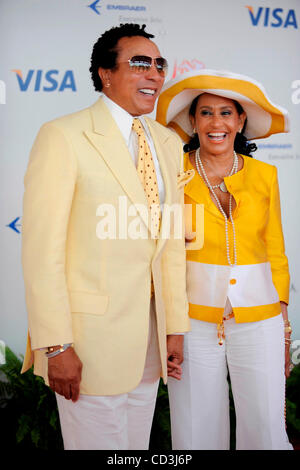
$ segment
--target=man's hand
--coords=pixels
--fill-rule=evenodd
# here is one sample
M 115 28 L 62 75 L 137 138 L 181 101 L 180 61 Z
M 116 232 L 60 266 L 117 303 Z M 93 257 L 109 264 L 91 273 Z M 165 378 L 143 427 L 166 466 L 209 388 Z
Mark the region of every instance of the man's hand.
M 55 392 L 63 396 L 67 399 L 72 399 L 73 403 L 77 401 L 79 397 L 79 392 L 81 379 L 82 363 L 72 347 L 69 347 L 68 349 L 56 356 L 48 359 L 48 375 L 50 388 Z
M 167 335 L 167 356 L 168 376 L 173 377 L 179 380 L 181 379 L 182 369 L 180 365 L 183 361 L 183 347 L 184 335 Z

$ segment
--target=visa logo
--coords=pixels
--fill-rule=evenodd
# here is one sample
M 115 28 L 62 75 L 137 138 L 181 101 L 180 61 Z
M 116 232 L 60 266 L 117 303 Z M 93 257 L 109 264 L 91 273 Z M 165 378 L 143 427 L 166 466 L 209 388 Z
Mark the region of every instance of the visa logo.
M 25 92 L 31 87 L 36 92 L 41 91 L 48 92 L 52 92 L 56 90 L 62 92 L 68 89 L 74 92 L 76 91 L 76 86 L 75 81 L 74 74 L 72 70 L 68 70 L 63 73 L 63 75 L 60 75 L 59 70 L 48 70 L 46 73 L 42 70 L 35 70 L 31 69 L 28 71 L 26 76 L 24 76 L 21 70 L 11 70 L 16 73 L 17 80 L 19 85 L 20 91 Z
M 282 8 L 277 8 L 273 9 L 268 7 L 259 7 L 255 13 L 253 7 L 247 5 L 246 8 L 248 9 L 251 21 L 253 26 L 261 25 L 265 27 L 275 27 L 273 28 L 284 27 L 282 28 L 292 27 L 298 29 L 295 10 L 291 9 L 285 12 Z

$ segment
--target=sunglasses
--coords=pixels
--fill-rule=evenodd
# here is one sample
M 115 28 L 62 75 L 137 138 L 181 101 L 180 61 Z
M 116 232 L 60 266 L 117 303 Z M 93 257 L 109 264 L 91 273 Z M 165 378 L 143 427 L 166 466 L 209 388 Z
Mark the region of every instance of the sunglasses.
M 151 69 L 153 62 L 154 62 L 157 72 L 163 76 L 167 75 L 168 65 L 167 61 L 166 59 L 161 57 L 155 58 L 153 59 L 152 57 L 141 55 L 137 55 L 128 60 L 129 65 L 131 70 L 135 72 L 136 73 L 145 73 Z

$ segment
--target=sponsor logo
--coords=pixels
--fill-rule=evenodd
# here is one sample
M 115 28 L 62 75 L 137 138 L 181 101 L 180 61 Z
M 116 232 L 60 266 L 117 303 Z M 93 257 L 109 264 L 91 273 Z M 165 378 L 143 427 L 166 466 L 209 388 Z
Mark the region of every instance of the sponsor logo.
M 0 80 L 0 104 L 6 104 L 6 86 L 4 81 Z
M 292 83 L 292 89 L 295 89 L 295 91 L 293 91 L 291 99 L 293 104 L 300 104 L 300 80 L 294 80 Z
M 18 217 L 14 219 L 10 224 L 6 225 L 8 227 L 15 231 L 15 232 L 20 233 L 21 233 L 18 228 L 19 227 L 21 227 L 21 224 L 17 222 L 20 220 L 20 217 Z
M 300 160 L 300 154 L 295 152 L 297 151 L 295 150 L 294 149 L 294 145 L 291 143 L 258 143 L 257 146 L 259 150 L 264 150 L 265 152 L 269 151 L 275 153 L 269 153 L 268 155 L 268 159 L 271 160 Z
M 102 7 L 99 4 L 101 0 L 97 0 L 95 1 L 89 5 L 87 6 L 90 8 L 97 14 L 99 15 L 101 14 L 99 10 Z
M 284 144 L 278 143 L 274 143 L 276 144 L 270 143 L 260 143 L 258 144 L 257 145 L 258 149 L 291 149 L 293 148 L 293 144 L 289 143 L 282 143 Z
M 179 75 L 184 73 L 186 72 L 198 70 L 203 69 L 205 68 L 205 64 L 201 61 L 197 59 L 194 59 L 190 60 L 184 59 L 179 63 L 178 64 L 176 59 L 175 62 L 172 75 L 172 79 Z
M 126 5 L 119 5 L 109 4 L 105 7 L 109 10 L 125 10 L 141 12 L 142 11 L 146 11 L 146 7 L 144 6 Z
M 13 72 L 15 72 L 20 90 L 20 91 L 25 92 L 31 89 L 36 92 L 42 91 L 45 92 L 50 92 L 57 91 L 62 92 L 66 90 L 76 91 L 76 86 L 75 82 L 74 73 L 72 70 L 66 70 L 65 72 L 61 72 L 55 69 L 46 71 L 30 69 L 25 76 L 20 69 L 14 69 Z
M 281 27 L 286 28 L 290 27 L 298 29 L 297 21 L 296 17 L 296 13 L 294 9 L 285 10 L 282 8 L 274 8 L 274 9 L 267 7 L 258 7 L 256 12 L 252 6 L 245 5 L 248 10 L 252 25 L 257 26 L 270 27 L 277 28 Z
M 131 5 L 111 4 L 106 4 L 106 9 L 112 11 L 110 10 L 123 11 L 135 11 L 137 12 L 146 11 L 146 7 L 145 6 Z M 101 0 L 97 0 L 86 6 L 92 9 L 96 14 L 101 15 L 100 8 L 103 8 L 100 4 Z

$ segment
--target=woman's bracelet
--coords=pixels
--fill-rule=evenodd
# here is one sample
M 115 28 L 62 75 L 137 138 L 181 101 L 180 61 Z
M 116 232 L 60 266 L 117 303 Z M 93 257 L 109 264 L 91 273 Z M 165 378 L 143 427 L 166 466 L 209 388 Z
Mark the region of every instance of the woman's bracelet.
M 284 320 L 284 332 L 287 333 L 291 334 L 292 332 L 292 330 L 291 325 L 289 320 L 287 319 L 288 320 Z

